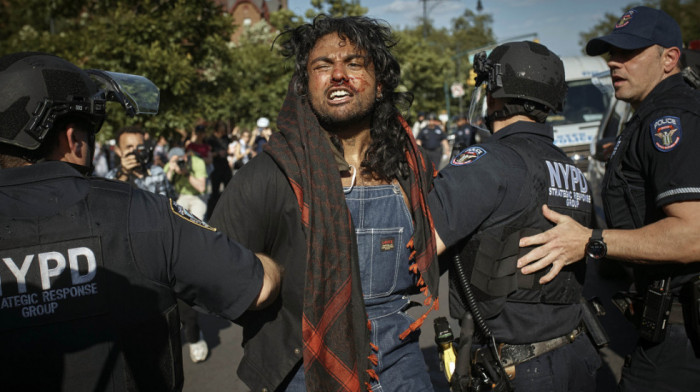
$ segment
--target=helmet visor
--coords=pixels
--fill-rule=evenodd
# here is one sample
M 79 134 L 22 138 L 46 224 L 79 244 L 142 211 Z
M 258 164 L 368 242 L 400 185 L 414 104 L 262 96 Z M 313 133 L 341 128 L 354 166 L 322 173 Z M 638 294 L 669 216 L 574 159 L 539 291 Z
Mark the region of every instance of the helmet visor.
M 153 115 L 157 114 L 159 106 L 159 89 L 148 79 L 143 76 L 91 69 L 86 71 L 97 85 L 103 95 L 105 100 L 118 102 L 122 105 L 129 116 L 133 116 L 139 114 L 144 114 Z
M 490 134 L 486 120 L 487 116 L 487 101 L 486 99 L 487 95 L 488 83 L 483 82 L 473 90 L 471 102 L 469 108 L 469 112 L 468 117 L 469 123 L 479 131 Z

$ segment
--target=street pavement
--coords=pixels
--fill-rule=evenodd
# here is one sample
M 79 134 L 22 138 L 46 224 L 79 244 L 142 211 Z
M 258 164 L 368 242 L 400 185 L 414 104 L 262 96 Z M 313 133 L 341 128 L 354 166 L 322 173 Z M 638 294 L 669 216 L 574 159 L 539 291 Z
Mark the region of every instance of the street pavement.
M 216 316 L 200 314 L 200 324 L 209 347 L 209 355 L 206 361 L 195 364 L 190 360 L 188 346 L 183 343 L 183 357 L 185 380 L 183 392 L 217 392 L 221 391 L 246 392 L 250 390 L 237 378 L 236 371 L 243 351 L 241 347 L 242 331 L 240 327 Z M 619 278 L 624 270 L 612 268 L 604 269 L 604 279 L 599 274 L 599 264 L 589 264 L 587 282 L 585 293 L 587 298 L 597 296 L 602 300 L 607 312 L 601 320 L 612 340 L 611 344 L 600 352 L 605 363 L 598 373 L 598 384 L 596 390 L 600 392 L 614 391 L 625 356 L 633 348 L 636 337 L 633 329 L 612 305 L 609 299 L 614 292 L 626 289 L 626 284 Z M 429 314 L 423 326 L 420 338 L 420 345 L 425 357 L 429 373 L 436 392 L 450 392 L 445 377 L 439 367 L 437 350 L 434 340 L 433 319 L 442 316 L 448 317 L 448 282 L 446 273 L 440 279 L 440 309 Z M 419 317 L 426 307 L 413 307 L 407 312 L 415 317 Z M 451 320 L 453 333 L 458 334 L 459 329 L 455 321 Z M 416 302 L 422 302 L 422 296 L 415 296 Z

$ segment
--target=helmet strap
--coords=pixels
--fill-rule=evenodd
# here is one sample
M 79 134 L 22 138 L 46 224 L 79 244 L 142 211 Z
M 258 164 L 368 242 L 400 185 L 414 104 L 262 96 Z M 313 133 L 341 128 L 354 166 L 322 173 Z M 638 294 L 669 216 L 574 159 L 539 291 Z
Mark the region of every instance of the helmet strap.
M 517 99 L 513 99 L 505 103 L 502 110 L 495 111 L 489 116 L 487 123 L 492 123 L 496 120 L 503 119 L 520 114 L 532 117 L 537 123 L 544 123 L 550 111 L 542 105 L 534 103 L 530 101 Z

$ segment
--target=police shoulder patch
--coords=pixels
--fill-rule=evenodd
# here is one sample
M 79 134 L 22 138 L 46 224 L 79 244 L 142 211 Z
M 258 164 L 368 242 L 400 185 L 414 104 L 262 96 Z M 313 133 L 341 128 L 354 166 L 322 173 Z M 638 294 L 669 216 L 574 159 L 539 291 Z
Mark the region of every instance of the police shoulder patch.
M 483 156 L 488 152 L 481 147 L 477 146 L 471 146 L 461 152 L 457 155 L 451 160 L 450 164 L 454 166 L 460 166 L 469 164 L 474 162 Z
M 652 142 L 657 150 L 663 152 L 669 152 L 676 148 L 680 143 L 682 135 L 682 129 L 680 119 L 679 117 L 671 116 L 664 116 L 651 122 L 650 127 Z
M 213 231 L 217 231 L 217 229 L 208 225 L 208 224 L 198 218 L 186 209 L 175 202 L 174 200 L 170 199 L 170 206 L 173 213 L 177 216 L 189 222 L 206 229 Z

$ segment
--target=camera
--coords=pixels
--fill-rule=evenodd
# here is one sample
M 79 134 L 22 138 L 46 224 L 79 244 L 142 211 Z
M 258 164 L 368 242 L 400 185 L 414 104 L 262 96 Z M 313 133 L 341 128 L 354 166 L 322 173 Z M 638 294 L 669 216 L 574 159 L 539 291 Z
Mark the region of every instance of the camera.
M 185 157 L 181 158 L 176 161 L 178 166 L 181 171 L 183 171 L 187 170 L 187 162 L 185 158 L 183 158 Z
M 139 163 L 142 167 L 146 167 L 150 162 L 152 158 L 152 153 L 151 149 L 142 144 L 140 144 L 130 153 L 127 155 L 134 155 Z

